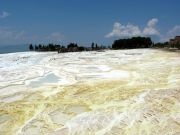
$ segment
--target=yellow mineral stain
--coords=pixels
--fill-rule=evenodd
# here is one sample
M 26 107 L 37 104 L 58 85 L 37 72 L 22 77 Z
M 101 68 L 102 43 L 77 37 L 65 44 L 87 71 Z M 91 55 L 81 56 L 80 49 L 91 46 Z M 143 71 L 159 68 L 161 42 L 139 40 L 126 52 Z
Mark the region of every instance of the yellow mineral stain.
M 87 69 L 78 63 L 76 71 L 72 70 L 72 73 L 66 73 L 62 65 L 61 70 L 66 79 L 70 78 L 73 83 L 69 83 L 66 80 L 64 85 L 54 83 L 50 84 L 44 84 L 35 88 L 28 86 L 25 91 L 20 85 L 18 91 L 13 93 L 3 93 L 0 97 L 0 134 L 5 135 L 73 135 L 155 135 L 160 134 L 164 135 L 169 134 L 175 135 L 180 133 L 180 65 L 179 63 L 180 57 L 179 53 L 160 51 L 148 50 L 142 50 L 141 54 L 145 51 L 144 56 L 132 56 L 131 52 L 121 51 L 108 52 L 106 55 L 116 53 L 121 54 L 121 53 L 125 54 L 121 56 L 118 55 L 109 61 L 107 56 L 107 62 L 103 59 L 105 56 L 99 58 L 103 65 L 107 65 L 106 70 L 96 72 L 97 68 L 92 66 L 97 64 L 96 62 L 88 64 L 94 75 L 90 74 Z M 58 75 L 59 71 L 58 67 L 54 68 L 53 66 L 59 65 L 60 61 L 53 61 L 48 63 L 48 72 L 52 70 Z M 123 61 L 119 64 L 118 61 L 113 62 L 113 60 L 117 58 L 121 59 L 124 55 L 131 59 L 127 62 Z M 113 71 L 119 71 L 125 75 L 112 78 L 114 72 L 108 71 L 109 69 Z M 86 62 L 93 62 L 93 60 L 85 59 L 86 55 L 83 57 L 80 56 L 76 59 Z M 76 73 L 79 69 L 86 73 Z M 54 53 L 51 57 L 61 57 L 55 54 Z M 47 62 L 48 58 L 41 61 L 43 62 Z M 18 88 L 13 86 L 9 88 Z M 2 88 L 1 90 L 6 90 L 8 89 Z

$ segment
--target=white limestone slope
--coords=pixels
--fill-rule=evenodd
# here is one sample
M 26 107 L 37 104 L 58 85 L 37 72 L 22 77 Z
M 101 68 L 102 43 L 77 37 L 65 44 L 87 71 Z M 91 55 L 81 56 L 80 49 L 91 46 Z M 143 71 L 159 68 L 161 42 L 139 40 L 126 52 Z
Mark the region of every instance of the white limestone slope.
M 180 97 L 180 54 L 176 52 L 172 52 L 148 49 L 135 49 L 131 50 L 119 50 L 100 52 L 63 53 L 62 54 L 47 52 L 43 53 L 35 52 L 29 52 L 6 54 L 0 54 L 0 134 L 6 135 L 14 135 L 15 133 L 19 135 L 29 135 L 60 134 L 64 135 L 68 134 L 73 135 L 96 135 L 127 134 L 133 135 L 136 134 L 176 134 L 180 133 L 180 105 L 179 101 Z

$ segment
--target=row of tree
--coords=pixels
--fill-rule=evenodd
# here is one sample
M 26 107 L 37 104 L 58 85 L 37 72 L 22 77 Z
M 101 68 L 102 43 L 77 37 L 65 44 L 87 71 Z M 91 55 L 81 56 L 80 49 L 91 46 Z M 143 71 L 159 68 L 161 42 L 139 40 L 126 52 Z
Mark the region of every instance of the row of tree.
M 64 48 L 64 46 L 59 45 L 55 44 L 41 45 L 43 44 L 35 45 L 30 44 L 29 46 L 29 50 L 34 51 L 32 50 L 37 51 L 55 51 L 61 48 Z
M 153 44 L 153 46 L 151 47 L 156 48 L 163 48 L 168 47 L 169 49 L 170 46 L 168 42 L 160 42 Z
M 178 44 L 174 44 L 169 47 L 174 48 L 180 49 L 180 43 L 176 43 Z
M 115 49 L 127 49 L 144 48 L 151 48 L 149 47 L 156 48 L 179 48 L 180 50 L 180 46 L 179 44 L 171 46 L 168 42 L 160 43 L 158 43 L 154 44 L 151 39 L 150 37 L 131 37 L 133 38 L 129 38 L 116 40 L 113 42 L 112 47 L 108 47 L 110 49 L 110 48 Z M 30 50 L 41 51 L 58 51 L 59 53 L 62 52 L 71 52 L 86 51 L 90 51 L 103 50 L 107 48 L 106 46 L 101 45 L 100 47 L 97 43 L 93 43 L 92 42 L 91 47 L 88 47 L 80 46 L 76 43 L 71 43 L 66 46 L 66 47 L 62 45 L 56 44 L 52 44 L 44 45 L 40 44 L 38 45 L 34 45 L 30 44 L 29 48 Z
M 113 44 L 112 43 L 112 48 L 115 49 L 128 49 L 143 48 L 148 48 L 152 46 L 152 42 L 151 38 L 147 37 L 134 37 L 127 39 L 123 39 L 115 40 Z
M 101 50 L 106 49 L 106 46 L 100 45 L 102 46 L 98 46 L 98 44 L 93 43 L 92 42 L 91 47 L 88 47 L 80 46 L 76 43 L 71 43 L 66 46 L 66 47 L 62 45 L 56 44 L 52 44 L 44 45 L 40 44 L 38 45 L 34 45 L 30 44 L 29 46 L 29 50 L 32 51 L 58 51 L 59 53 L 64 52 L 75 52 L 86 51 L 90 51 Z
M 159 43 L 153 44 L 154 49 L 155 48 L 173 48 L 180 49 L 180 43 L 174 44 L 169 44 L 169 42 L 161 42 L 163 43 L 157 42 Z

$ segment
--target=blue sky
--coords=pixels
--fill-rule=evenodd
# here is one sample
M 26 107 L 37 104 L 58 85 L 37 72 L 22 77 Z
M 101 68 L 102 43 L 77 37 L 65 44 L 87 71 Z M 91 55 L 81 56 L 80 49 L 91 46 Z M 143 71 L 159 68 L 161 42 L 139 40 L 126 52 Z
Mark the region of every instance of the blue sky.
M 115 0 L 28 0 L 0 0 L 0 45 L 26 44 L 29 43 L 49 43 L 47 42 L 61 43 L 65 44 L 71 42 L 76 42 L 83 45 L 88 45 L 92 42 L 109 45 L 116 39 L 135 36 L 151 36 L 154 41 L 165 41 L 176 35 L 180 35 L 180 1 L 178 0 Z

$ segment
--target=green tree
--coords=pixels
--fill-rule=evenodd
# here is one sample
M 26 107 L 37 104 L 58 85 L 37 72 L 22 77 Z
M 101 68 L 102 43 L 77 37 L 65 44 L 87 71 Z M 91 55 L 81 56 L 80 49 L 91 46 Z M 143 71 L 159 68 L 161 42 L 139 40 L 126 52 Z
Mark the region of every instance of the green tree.
M 142 48 L 147 48 L 151 47 L 152 43 L 151 38 L 147 37 L 133 37 L 129 39 L 123 39 L 115 40 L 113 44 L 112 43 L 112 48 L 115 49 L 127 49 Z
M 32 44 L 31 45 L 30 43 L 29 48 L 30 51 L 34 50 L 34 48 Z
M 95 46 L 96 50 L 98 47 L 97 43 Z
M 94 41 L 91 45 L 92 50 L 94 50 Z

